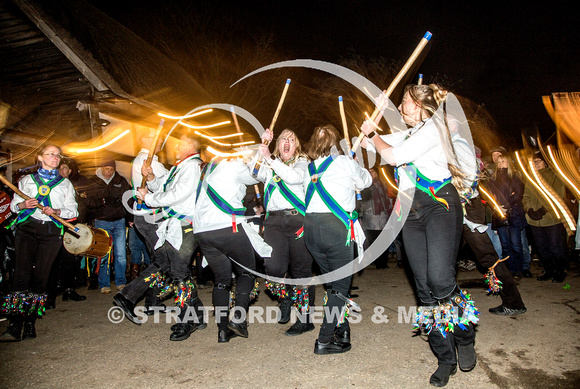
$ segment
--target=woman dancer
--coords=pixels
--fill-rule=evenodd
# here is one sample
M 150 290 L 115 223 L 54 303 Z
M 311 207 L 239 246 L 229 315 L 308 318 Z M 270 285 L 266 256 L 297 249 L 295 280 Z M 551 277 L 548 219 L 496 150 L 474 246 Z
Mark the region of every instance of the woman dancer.
M 291 278 L 306 278 L 312 276 L 312 257 L 306 248 L 303 237 L 304 216 L 305 212 L 303 180 L 307 170 L 308 162 L 301 149 L 300 142 L 293 131 L 286 129 L 279 134 L 273 155 L 266 144 L 260 145 L 260 151 L 266 162 L 259 171 L 257 178 L 264 183 L 264 203 L 267 212 L 264 224 L 264 239 L 272 248 L 272 256 L 264 262 L 267 274 L 281 279 L 288 273 Z M 309 319 L 309 308 L 314 302 L 315 286 L 286 286 L 280 283 L 267 281 L 267 286 L 273 294 L 279 298 L 281 314 L 279 323 L 284 324 L 289 321 L 293 301 L 299 313 L 296 323 L 286 331 L 286 335 L 293 336 L 314 330 L 314 326 Z M 270 142 L 273 138 L 273 133 L 268 128 L 261 138 Z
M 407 85 L 399 109 L 404 121 L 411 128 L 403 132 L 379 137 L 374 130 L 375 124 L 367 120 L 360 130 L 367 135 L 367 147 L 372 148 L 372 143 L 390 165 L 397 166 L 402 185 L 404 174 L 411 176 L 416 189 L 409 214 L 403 229 L 403 239 L 410 266 L 414 274 L 418 297 L 423 307 L 419 308 L 417 325 L 430 329 L 428 340 L 438 360 L 438 368 L 429 380 L 432 386 L 446 386 L 450 375 L 455 374 L 457 363 L 462 371 L 470 371 L 475 367 L 476 357 L 473 345 L 475 336 L 473 325 L 477 320 L 472 302 L 457 287 L 455 277 L 455 264 L 462 231 L 463 214 L 460 197 L 451 180 L 462 181 L 462 175 L 452 142 L 459 134 L 450 134 L 447 115 L 437 123 L 444 128 L 439 129 L 432 117 L 441 103 L 445 101 L 447 93 L 436 85 Z M 454 165 L 449 164 L 446 154 L 452 156 Z M 443 324 L 449 321 L 454 322 L 455 327 Z M 455 313 L 459 310 L 459 319 Z
M 8 329 L 0 336 L 1 340 L 14 341 L 30 338 L 36 338 L 35 320 L 43 315 L 45 308 L 47 282 L 53 264 L 62 245 L 62 225 L 50 215 L 56 215 L 66 219 L 75 218 L 78 214 L 74 188 L 69 180 L 59 175 L 58 165 L 62 157 L 60 148 L 49 144 L 41 150 L 37 157 L 41 165 L 37 172 L 23 177 L 18 184 L 20 191 L 28 196 L 26 200 L 16 193 L 10 205 L 12 213 L 18 214 L 15 238 L 15 248 L 16 256 L 14 274 L 10 292 L 4 299 L 1 310 L 11 318 Z M 38 203 L 42 205 L 42 209 L 37 208 Z
M 359 228 L 359 235 L 364 241 L 364 234 L 357 220 L 357 215 L 354 211 L 356 203 L 355 194 L 356 189 L 361 190 L 370 186 L 373 182 L 370 173 L 351 158 L 343 155 L 339 144 L 340 136 L 335 128 L 331 124 L 315 128 L 308 145 L 308 156 L 313 160 L 308 166 L 309 175 L 305 175 L 304 186 L 306 193 L 306 215 L 304 219 L 304 233 L 306 245 L 323 274 L 339 269 L 352 262 L 354 258 L 354 246 L 355 228 Z M 314 349 L 314 354 L 331 354 L 347 352 L 351 349 L 349 324 L 347 316 L 348 308 L 353 302 L 347 298 L 352 277 L 350 276 L 326 284 L 325 314 Z

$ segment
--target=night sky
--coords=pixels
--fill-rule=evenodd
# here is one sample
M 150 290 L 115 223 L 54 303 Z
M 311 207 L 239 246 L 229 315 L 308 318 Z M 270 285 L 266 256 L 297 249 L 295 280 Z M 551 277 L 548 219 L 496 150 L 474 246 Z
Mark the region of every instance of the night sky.
M 432 77 L 450 79 L 453 92 L 486 107 L 501 134 L 508 134 L 505 144 L 514 147 L 520 146 L 522 129 L 539 128 L 544 138 L 554 133 L 554 126 L 544 109 L 541 98 L 549 93 L 580 91 L 578 72 L 580 68 L 579 32 L 577 16 L 564 2 L 546 2 L 534 5 L 529 1 L 518 7 L 509 2 L 427 2 L 398 2 L 314 1 L 303 4 L 278 0 L 234 3 L 197 1 L 179 2 L 166 2 L 118 0 L 114 1 L 93 0 L 89 2 L 163 51 L 161 42 L 148 39 L 149 22 L 152 18 L 167 26 L 177 26 L 190 20 L 192 13 L 200 12 L 222 29 L 234 28 L 241 41 L 252 34 L 272 33 L 276 50 L 280 52 L 280 60 L 295 59 L 314 59 L 335 62 L 352 53 L 369 59 L 382 57 L 404 63 L 426 31 L 433 32 L 428 54 L 419 69 L 428 83 Z M 165 33 L 172 34 L 169 27 Z

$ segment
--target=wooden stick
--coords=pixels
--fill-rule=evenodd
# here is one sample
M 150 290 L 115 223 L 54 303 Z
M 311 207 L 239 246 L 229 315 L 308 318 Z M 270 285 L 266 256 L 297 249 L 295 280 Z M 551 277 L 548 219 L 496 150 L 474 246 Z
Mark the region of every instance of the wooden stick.
M 17 194 L 24 199 L 27 200 L 31 198 L 25 194 L 21 191 L 9 181 L 4 175 L 0 174 L 0 180 L 10 188 Z M 63 225 L 75 232 L 79 232 L 79 229 L 56 214 L 54 214 L 49 216 L 58 221 Z M 40 204 L 37 204 L 36 207 L 41 210 L 45 207 Z
M 157 143 L 164 124 L 164 119 L 161 119 L 152 143 L 150 146 L 147 158 L 143 166 L 151 166 L 152 160 L 155 154 L 156 148 Z M 142 177 L 142 181 L 140 187 L 142 188 L 146 187 L 147 177 Z M 138 199 L 137 209 L 140 210 L 142 206 L 143 201 L 142 199 Z
M 409 70 L 431 38 L 433 33 L 426 32 L 424 36 L 407 61 L 403 67 L 391 83 L 388 88 L 388 89 L 383 92 L 383 99 L 388 99 L 398 84 Z M 383 104 L 378 105 L 373 113 L 370 118 L 371 121 L 374 121 L 380 113 Z M 355 142 L 352 148 L 354 152 L 364 137 L 364 133 L 361 133 Z
M 342 123 L 343 127 L 343 131 L 347 147 L 348 154 L 353 157 L 354 157 L 354 153 L 351 152 L 350 139 L 349 140 L 348 128 L 345 114 L 343 100 L 342 96 L 339 96 L 339 105 Z M 357 200 L 362 200 L 362 198 L 361 194 L 359 190 L 356 190 L 356 196 Z
M 418 80 L 417 85 L 422 85 L 423 81 L 423 74 L 419 74 L 418 76 Z
M 273 132 L 278 116 L 280 112 L 286 96 L 291 80 L 292 79 L 287 79 L 284 89 L 279 102 L 271 123 L 269 129 Z M 252 171 L 252 175 L 255 176 L 257 175 L 261 165 L 261 154 L 259 154 L 255 165 Z M 270 141 L 263 140 L 262 144 L 268 145 Z

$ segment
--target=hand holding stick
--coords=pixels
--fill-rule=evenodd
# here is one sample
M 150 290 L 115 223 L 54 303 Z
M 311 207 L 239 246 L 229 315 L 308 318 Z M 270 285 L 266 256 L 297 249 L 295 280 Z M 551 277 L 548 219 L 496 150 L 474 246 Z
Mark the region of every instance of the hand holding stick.
M 10 188 L 17 194 L 24 199 L 27 200 L 32 199 L 21 191 L 9 181 L 7 179 L 5 176 L 0 174 L 0 180 Z M 79 232 L 79 229 L 59 216 L 55 213 L 49 216 L 52 217 L 63 225 L 75 232 Z M 43 210 L 44 206 L 38 203 L 35 205 L 39 209 Z
M 276 121 L 280 112 L 286 96 L 291 80 L 287 79 L 283 92 L 278 105 L 271 123 L 269 129 L 273 132 Z M 261 154 L 258 154 L 257 160 L 255 165 L 252 171 L 252 176 L 257 176 L 261 165 Z M 262 143 L 267 145 L 270 143 L 266 140 L 263 140 Z
M 155 154 L 157 143 L 164 124 L 164 119 L 161 119 L 155 135 L 152 143 L 151 143 L 147 158 L 144 164 L 146 166 L 150 166 L 152 162 L 153 157 Z M 146 187 L 147 177 L 143 176 L 140 188 Z M 137 210 L 140 210 L 142 207 L 143 200 L 139 198 L 137 205 Z
M 388 99 L 398 84 L 409 70 L 431 38 L 433 33 L 426 32 L 424 36 L 407 61 L 403 67 L 391 83 L 386 91 L 383 92 L 383 98 Z M 371 116 L 369 120 L 374 121 L 378 116 L 382 108 L 382 104 L 375 108 L 375 110 Z M 365 135 L 362 131 L 352 148 L 354 153 Z

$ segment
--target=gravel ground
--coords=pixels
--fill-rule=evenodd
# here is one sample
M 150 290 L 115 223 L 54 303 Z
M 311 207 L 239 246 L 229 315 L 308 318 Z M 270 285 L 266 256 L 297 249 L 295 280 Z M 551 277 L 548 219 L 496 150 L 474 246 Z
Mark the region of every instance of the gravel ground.
M 395 268 L 393 263 L 389 269 L 375 269 L 372 265 L 355 277 L 354 284 L 359 287 L 357 301 L 362 309 L 359 323 L 352 323 L 352 350 L 343 354 L 327 356 L 314 355 L 313 349 L 318 329 L 297 337 L 284 336 L 289 325 L 255 322 L 249 326 L 249 339 L 235 338 L 228 343 L 217 344 L 217 329 L 213 321 L 206 329 L 197 331 L 185 342 L 169 342 L 170 324 L 165 323 L 166 315 L 160 315 L 158 324 L 152 319 L 139 327 L 126 320 L 114 325 L 108 318 L 113 295 L 102 295 L 97 291 L 77 290 L 88 297 L 85 302 L 57 301 L 57 307 L 36 323 L 38 338 L 17 343 L 0 343 L 0 388 L 103 388 L 138 388 L 193 387 L 240 388 L 270 387 L 281 388 L 379 388 L 427 388 L 430 376 L 436 368 L 436 361 L 423 336 L 415 336 L 399 309 L 407 310 L 415 304 L 414 294 L 404 269 Z M 489 314 L 488 309 L 501 303 L 498 297 L 486 296 L 481 274 L 476 271 L 458 273 L 459 285 L 467 287 L 482 314 L 477 329 L 476 349 L 479 363 L 471 373 L 459 372 L 451 378 L 447 388 L 580 388 L 580 280 L 578 264 L 574 263 L 565 284 L 524 279 L 518 283 L 528 310 L 527 314 L 511 317 L 500 317 Z M 253 306 L 257 310 L 276 305 L 263 291 Z M 211 304 L 211 289 L 200 290 L 200 296 L 207 306 Z M 532 270 L 537 276 L 542 272 L 534 262 Z M 6 321 L 0 323 L 0 331 L 4 331 L 7 325 Z M 317 289 L 319 302 L 323 291 Z

